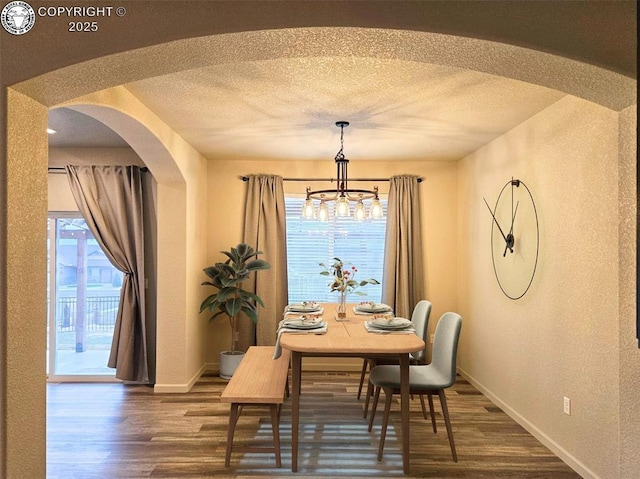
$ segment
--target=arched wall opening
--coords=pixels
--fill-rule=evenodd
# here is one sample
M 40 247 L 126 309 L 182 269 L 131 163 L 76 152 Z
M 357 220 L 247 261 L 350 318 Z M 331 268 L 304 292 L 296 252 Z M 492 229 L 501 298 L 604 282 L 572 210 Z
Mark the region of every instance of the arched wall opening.
M 205 250 L 204 235 L 195 233 L 204 229 L 202 209 L 206 203 L 206 189 L 204 184 L 206 161 L 202 156 L 169 128 L 123 87 L 115 87 L 108 90 L 90 94 L 66 103 L 65 107 L 84 113 L 100 121 L 117 133 L 125 140 L 143 161 L 157 182 L 156 196 L 157 230 L 157 362 L 155 390 L 161 392 L 186 392 L 201 373 L 203 364 L 202 349 L 203 324 L 197 320 L 198 295 L 193 278 L 201 271 Z
M 201 223 L 189 223 L 206 196 L 206 186 L 203 182 L 206 161 L 149 112 L 144 112 L 121 84 L 190 68 L 222 63 L 287 57 L 342 56 L 384 57 L 454 66 L 530 82 L 583 98 L 617 111 L 635 103 L 636 80 L 589 65 L 545 53 L 487 41 L 425 32 L 353 28 L 297 28 L 284 30 L 254 31 L 185 39 L 98 58 L 56 70 L 13 86 L 8 93 L 7 182 L 9 242 L 7 268 L 8 286 L 7 363 L 7 412 L 5 441 L 12 444 L 6 458 L 7 477 L 44 477 L 45 457 L 45 424 L 44 327 L 39 321 L 23 322 L 24 317 L 45 317 L 46 252 L 39 240 L 45 234 L 47 153 L 45 132 L 47 108 L 65 105 L 104 121 L 133 146 L 148 133 L 158 139 L 152 151 L 138 152 L 158 181 L 158 210 L 169 212 L 159 224 L 159 230 L 174 229 L 175 235 L 159 246 L 173 258 L 180 257 L 184 267 L 168 260 L 165 268 L 158 272 L 172 279 L 161 314 L 175 322 L 176 331 L 183 331 L 183 349 L 198 333 L 192 324 L 198 293 L 187 278 L 203 264 L 205 245 L 197 239 L 203 228 Z M 176 362 L 174 356 L 165 358 L 166 364 L 158 363 L 158 368 L 171 371 L 158 379 L 169 388 L 187 386 L 198 371 L 197 361 L 202 352 L 197 350 L 191 355 L 179 350 L 177 355 L 188 360 Z M 35 254 L 42 271 L 23 271 L 24 258 Z M 25 290 L 40 291 L 27 300 L 20 295 Z M 20 234 L 11 226 L 20 223 Z

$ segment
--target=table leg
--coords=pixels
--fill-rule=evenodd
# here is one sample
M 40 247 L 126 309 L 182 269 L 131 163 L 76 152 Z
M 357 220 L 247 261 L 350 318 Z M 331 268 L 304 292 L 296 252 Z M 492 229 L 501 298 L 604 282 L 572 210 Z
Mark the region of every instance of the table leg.
M 409 359 L 408 354 L 400 354 L 400 361 L 401 397 L 401 411 L 402 433 L 402 446 L 403 470 L 405 474 L 409 474 L 410 470 L 410 462 L 409 458 L 410 448 L 410 443 L 409 418 L 410 414 L 409 407 Z
M 298 446 L 299 420 L 299 404 L 301 380 L 301 362 L 302 354 L 299 352 L 292 351 L 291 357 L 292 365 L 292 430 L 292 459 L 291 457 L 292 472 L 297 472 Z

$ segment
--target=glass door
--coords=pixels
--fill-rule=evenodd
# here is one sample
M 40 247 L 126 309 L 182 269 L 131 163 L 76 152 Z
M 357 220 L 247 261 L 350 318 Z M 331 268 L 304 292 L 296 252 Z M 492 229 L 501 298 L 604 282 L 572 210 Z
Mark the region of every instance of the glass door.
M 68 213 L 49 215 L 48 226 L 49 235 L 48 242 L 48 306 L 47 329 L 48 333 L 47 372 L 49 379 L 62 380 L 113 380 L 115 370 L 107 367 L 120 295 L 123 274 L 112 266 L 82 218 Z

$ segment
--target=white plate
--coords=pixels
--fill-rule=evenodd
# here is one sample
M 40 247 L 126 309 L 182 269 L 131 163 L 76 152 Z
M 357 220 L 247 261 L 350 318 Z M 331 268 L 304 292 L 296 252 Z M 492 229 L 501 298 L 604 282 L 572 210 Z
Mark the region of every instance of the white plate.
M 306 302 L 304 303 L 296 303 L 288 305 L 287 310 L 293 312 L 310 312 L 319 311 L 322 307 L 316 302 Z
M 356 306 L 356 309 L 363 312 L 374 313 L 389 312 L 392 310 L 387 304 L 378 303 L 373 305 L 369 304 L 360 304 Z
M 324 321 L 312 320 L 303 320 L 292 319 L 285 321 L 282 325 L 282 327 L 296 329 L 317 329 L 322 327 L 325 325 Z
M 381 318 L 377 318 L 368 321 L 368 324 L 376 328 L 381 329 L 390 329 L 388 330 L 404 329 L 411 326 L 411 321 L 405 318 L 395 318 L 389 319 Z

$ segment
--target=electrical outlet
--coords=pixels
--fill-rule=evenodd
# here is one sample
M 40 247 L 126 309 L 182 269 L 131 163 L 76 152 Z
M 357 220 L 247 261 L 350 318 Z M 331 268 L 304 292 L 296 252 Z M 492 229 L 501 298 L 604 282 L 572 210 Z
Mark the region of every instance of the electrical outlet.
M 430 343 L 433 344 L 434 342 L 435 334 L 430 334 Z
M 568 397 L 564 397 L 563 400 L 563 410 L 564 414 L 571 415 L 571 401 Z

